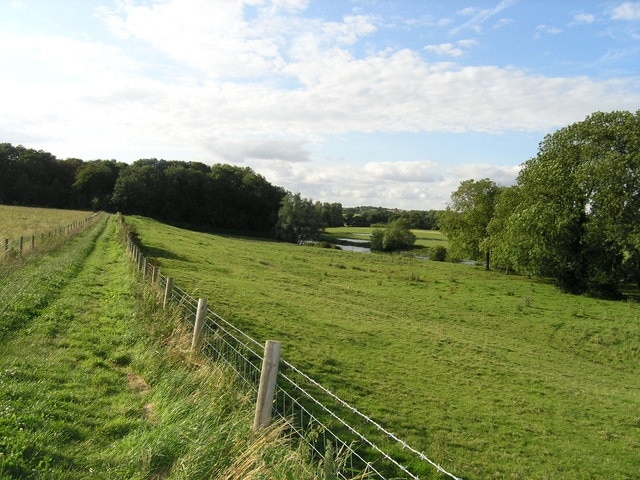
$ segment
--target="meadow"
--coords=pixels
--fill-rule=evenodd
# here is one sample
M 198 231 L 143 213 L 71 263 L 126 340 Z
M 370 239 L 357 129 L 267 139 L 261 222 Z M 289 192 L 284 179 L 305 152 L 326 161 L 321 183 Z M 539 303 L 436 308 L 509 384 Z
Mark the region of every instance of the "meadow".
M 84 219 L 92 215 L 92 212 L 73 210 L 69 210 L 38 208 L 15 206 L 0 205 L 0 240 L 3 241 L 6 239 L 13 240 L 22 236 L 28 236 L 42 234 Z
M 360 240 L 368 241 L 371 233 L 373 229 L 369 227 L 334 227 L 326 229 L 320 238 L 333 242 L 339 239 Z M 416 236 L 415 246 L 417 250 L 422 249 L 428 249 L 432 247 L 441 246 L 448 247 L 448 240 L 441 232 L 430 230 L 421 230 L 417 229 L 412 231 Z
M 284 357 L 458 476 L 468 480 L 491 478 L 538 479 L 568 477 L 574 479 L 628 479 L 640 476 L 640 309 L 634 300 L 615 302 L 562 294 L 547 281 L 485 270 L 481 267 L 428 261 L 408 255 L 366 254 L 272 242 L 268 240 L 191 232 L 137 216 L 126 220 L 135 225 L 146 252 L 176 284 L 195 296 L 206 297 L 210 308 L 259 340 L 282 340 Z M 423 242 L 442 242 L 435 234 L 424 235 Z

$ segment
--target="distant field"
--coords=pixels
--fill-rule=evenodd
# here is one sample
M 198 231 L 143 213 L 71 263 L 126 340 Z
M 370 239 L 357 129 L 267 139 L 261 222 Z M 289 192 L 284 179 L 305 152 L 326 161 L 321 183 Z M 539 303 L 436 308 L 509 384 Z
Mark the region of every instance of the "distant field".
M 336 238 L 342 238 L 360 240 L 368 240 L 373 229 L 369 227 L 335 227 L 326 229 L 326 234 Z M 413 229 L 412 231 L 416 236 L 416 246 L 430 247 L 440 245 L 448 246 L 448 241 L 445 235 L 438 231 L 434 230 L 425 230 Z
M 196 296 L 207 297 L 210 308 L 260 340 L 275 339 L 283 341 L 283 356 L 464 480 L 495 478 L 506 479 L 627 479 L 640 477 L 640 307 L 634 302 L 613 302 L 560 294 L 551 284 L 462 265 L 426 261 L 402 255 L 364 254 L 186 231 L 139 217 L 132 217 L 148 255 L 184 289 Z M 340 235 L 361 233 L 351 228 Z
M 71 224 L 76 221 L 84 219 L 92 215 L 92 212 L 71 210 L 66 210 L 11 206 L 0 205 L 0 240 L 8 239 L 12 240 L 21 236 L 28 236 L 36 234 L 45 233 L 53 229 Z

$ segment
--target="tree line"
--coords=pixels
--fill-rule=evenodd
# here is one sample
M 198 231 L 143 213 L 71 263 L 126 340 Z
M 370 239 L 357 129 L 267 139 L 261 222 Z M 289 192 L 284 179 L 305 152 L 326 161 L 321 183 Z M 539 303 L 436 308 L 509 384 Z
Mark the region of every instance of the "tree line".
M 266 179 L 249 168 L 220 164 L 209 166 L 203 163 L 146 159 L 139 160 L 130 165 L 112 160 L 83 161 L 79 159 L 58 160 L 50 153 L 5 143 L 0 145 L 0 203 L 58 208 L 101 210 L 143 215 L 170 222 L 207 226 L 215 228 L 262 232 L 272 231 L 281 202 L 286 193 L 283 188 L 270 184 Z
M 345 210 L 340 203 L 315 202 L 274 185 L 248 167 L 241 167 L 218 163 L 212 166 L 197 162 L 171 161 L 154 159 L 141 159 L 131 164 L 110 160 L 85 161 L 75 158 L 60 160 L 48 152 L 2 143 L 0 147 L 0 203 L 55 208 L 98 210 L 143 215 L 169 222 L 220 229 L 271 234 L 283 240 L 293 242 L 313 238 L 324 228 L 348 225 L 367 225 L 385 223 L 402 218 L 413 228 L 435 228 L 435 212 L 404 211 L 375 207 L 357 207 Z
M 586 118 L 546 136 L 540 145 L 537 155 L 523 164 L 515 185 L 510 187 L 500 186 L 489 179 L 463 181 L 451 197 L 451 202 L 439 219 L 440 228 L 450 239 L 450 252 L 461 257 L 483 260 L 487 269 L 492 265 L 497 268 L 553 278 L 561 289 L 568 292 L 611 298 L 620 297 L 624 284 L 633 280 L 640 288 L 640 109 L 635 113 L 626 111 L 596 112 Z

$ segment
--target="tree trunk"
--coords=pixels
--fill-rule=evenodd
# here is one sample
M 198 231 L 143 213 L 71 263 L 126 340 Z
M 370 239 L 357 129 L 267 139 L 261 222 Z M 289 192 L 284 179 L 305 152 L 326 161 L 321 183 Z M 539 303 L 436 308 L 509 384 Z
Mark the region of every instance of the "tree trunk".
M 490 269 L 490 252 L 488 251 L 486 251 L 485 256 L 485 268 L 488 272 Z

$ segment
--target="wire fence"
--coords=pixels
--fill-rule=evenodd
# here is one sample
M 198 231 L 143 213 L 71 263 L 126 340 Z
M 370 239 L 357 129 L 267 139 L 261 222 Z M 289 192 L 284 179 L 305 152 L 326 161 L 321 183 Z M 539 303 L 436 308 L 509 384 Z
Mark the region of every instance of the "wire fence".
M 281 358 L 274 400 L 274 413 L 283 420 L 291 433 L 306 442 L 314 457 L 331 463 L 332 471 L 341 479 L 353 478 L 363 474 L 375 480 L 420 479 L 419 474 L 446 479 L 461 480 L 373 420 L 349 404 L 293 365 Z M 250 388 L 257 393 L 263 357 L 263 345 L 211 310 L 207 309 L 201 344 L 202 352 L 211 359 L 226 362 Z M 130 238 L 128 244 L 128 251 L 143 277 L 158 287 L 165 295 L 165 300 L 179 305 L 186 321 L 193 325 L 195 321 L 199 302 L 185 291 L 174 285 L 172 279 L 160 274 L 159 269 L 149 263 L 137 244 Z
M 70 236 L 83 230 L 92 223 L 100 213 L 95 213 L 81 220 L 75 221 L 67 225 L 61 226 L 48 231 L 27 235 L 22 235 L 13 239 L 7 238 L 0 238 L 0 262 L 13 258 L 25 255 L 32 253 L 41 247 L 45 247 L 65 236 Z

